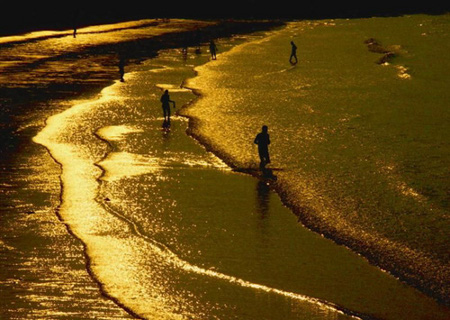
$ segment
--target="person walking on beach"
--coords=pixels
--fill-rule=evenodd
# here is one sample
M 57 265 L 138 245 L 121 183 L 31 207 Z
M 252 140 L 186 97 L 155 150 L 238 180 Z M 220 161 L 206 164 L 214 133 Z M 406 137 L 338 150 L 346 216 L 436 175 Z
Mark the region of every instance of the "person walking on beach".
M 165 90 L 164 94 L 161 96 L 160 100 L 162 104 L 163 113 L 165 122 L 170 123 L 170 103 L 173 103 L 173 107 L 175 108 L 175 101 L 170 100 L 170 98 L 168 90 Z
M 292 65 L 297 64 L 298 60 L 296 54 L 297 46 L 293 43 L 295 42 L 291 41 L 291 53 L 290 58 L 289 60 Z M 292 60 L 294 59 L 295 61 Z
M 265 125 L 262 126 L 262 131 L 256 135 L 255 140 L 254 138 L 254 143 L 258 145 L 258 151 L 260 159 L 260 170 L 264 170 L 266 164 L 270 163 L 270 160 L 268 146 L 270 143 L 270 138 L 268 132 L 268 127 Z
M 217 47 L 213 40 L 211 40 L 209 46 L 211 56 L 212 60 L 216 60 L 216 55 Z
M 77 28 L 78 22 L 79 10 L 77 9 L 76 8 L 73 14 L 72 20 L 73 24 L 73 38 L 76 38 L 77 34 Z
M 119 66 L 118 64 L 119 69 L 120 79 L 121 82 L 124 82 L 125 66 L 125 59 L 123 55 L 121 54 L 120 53 L 119 62 Z

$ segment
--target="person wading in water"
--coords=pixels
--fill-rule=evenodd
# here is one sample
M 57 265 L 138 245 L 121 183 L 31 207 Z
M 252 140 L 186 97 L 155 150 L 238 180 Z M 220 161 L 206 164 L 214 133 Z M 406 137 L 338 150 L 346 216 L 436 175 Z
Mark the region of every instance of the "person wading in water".
M 173 107 L 175 108 L 175 101 L 170 100 L 170 98 L 168 90 L 165 90 L 164 94 L 161 96 L 160 100 L 162 104 L 163 113 L 164 119 L 165 122 L 170 123 L 170 113 L 171 115 L 170 108 L 170 103 L 173 103 Z
M 258 133 L 254 140 L 254 143 L 258 145 L 258 151 L 260 159 L 260 169 L 264 171 L 266 164 L 270 163 L 270 158 L 269 153 L 268 146 L 270 143 L 270 138 L 268 132 L 268 128 L 265 124 L 263 127 L 262 125 L 262 132 Z

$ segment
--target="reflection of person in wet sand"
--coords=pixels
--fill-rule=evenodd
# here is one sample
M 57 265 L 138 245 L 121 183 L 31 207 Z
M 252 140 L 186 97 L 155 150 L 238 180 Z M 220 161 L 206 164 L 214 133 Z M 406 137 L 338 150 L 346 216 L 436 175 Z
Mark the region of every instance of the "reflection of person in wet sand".
M 270 143 L 270 138 L 268 132 L 268 126 L 264 125 L 261 132 L 257 134 L 255 138 L 254 143 L 258 145 L 258 151 L 260 159 L 260 169 L 262 170 L 264 169 L 266 164 L 270 163 L 270 159 L 269 155 L 268 146 Z
M 270 190 L 270 186 L 267 182 L 263 180 L 259 180 L 257 184 L 257 208 L 256 208 L 260 218 L 263 219 L 267 218 L 269 211 Z
M 297 64 L 298 60 L 297 59 L 296 53 L 297 47 L 292 40 L 291 43 L 292 48 L 290 58 L 289 60 L 291 64 Z M 294 59 L 295 61 L 292 60 Z
M 170 100 L 170 98 L 168 90 L 165 90 L 164 94 L 161 96 L 160 100 L 162 104 L 163 113 L 164 117 L 164 121 L 167 121 L 169 124 L 170 122 L 170 103 L 173 103 L 173 107 L 175 108 L 175 101 Z
M 211 40 L 209 46 L 211 57 L 214 60 L 216 60 L 216 55 L 217 47 L 213 40 Z

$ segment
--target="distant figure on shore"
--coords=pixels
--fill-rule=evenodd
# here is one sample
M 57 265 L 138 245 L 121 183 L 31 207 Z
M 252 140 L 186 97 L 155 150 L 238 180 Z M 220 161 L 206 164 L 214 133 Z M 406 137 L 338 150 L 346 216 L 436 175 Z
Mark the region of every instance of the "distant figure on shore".
M 186 61 L 187 60 L 188 50 L 188 43 L 186 39 L 183 40 L 183 45 L 181 51 L 183 59 L 184 60 Z
M 254 143 L 258 145 L 258 151 L 260 159 L 260 169 L 264 171 L 266 164 L 270 163 L 270 160 L 268 146 L 270 143 L 270 138 L 268 132 L 268 128 L 265 124 L 263 127 L 262 125 L 262 132 L 258 133 L 254 140 Z
M 202 35 L 200 30 L 198 29 L 197 29 L 194 34 L 194 42 L 196 43 L 196 47 L 195 52 L 197 54 L 201 54 L 201 49 Z
M 75 12 L 74 10 L 72 18 L 73 30 L 73 38 L 76 38 L 77 34 L 77 28 L 79 17 L 79 13 L 80 15 L 79 9 L 75 9 Z
M 209 46 L 211 56 L 212 60 L 216 60 L 216 55 L 217 47 L 213 40 L 211 40 Z
M 123 82 L 124 82 L 124 78 L 125 70 L 124 71 L 125 65 L 125 59 L 123 55 L 121 54 L 120 53 L 119 60 L 119 67 L 120 81 Z
M 292 46 L 290 58 L 289 60 L 292 65 L 297 64 L 298 60 L 296 55 L 297 47 L 294 43 L 295 42 L 291 41 L 291 48 Z M 293 59 L 295 60 L 293 63 Z
M 175 108 L 175 101 L 170 100 L 170 98 L 168 90 L 165 90 L 164 94 L 161 96 L 160 100 L 162 104 L 163 113 L 164 117 L 164 121 L 170 124 L 170 103 L 173 103 L 173 107 Z

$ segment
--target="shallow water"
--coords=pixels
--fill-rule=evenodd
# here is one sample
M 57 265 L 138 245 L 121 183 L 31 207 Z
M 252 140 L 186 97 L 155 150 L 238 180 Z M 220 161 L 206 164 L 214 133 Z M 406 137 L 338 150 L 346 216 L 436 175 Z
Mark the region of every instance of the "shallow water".
M 154 55 L 155 48 L 145 44 L 160 33 L 186 30 L 204 24 L 200 22 L 181 20 L 173 21 L 169 24 L 148 20 L 121 24 L 97 26 L 80 29 L 77 38 L 73 38 L 71 31 L 54 32 L 42 31 L 14 37 L 0 37 L 0 259 L 0 319 L 61 319 L 74 318 L 97 319 L 130 319 L 130 315 L 101 293 L 99 287 L 87 271 L 83 244 L 70 233 L 58 214 L 61 190 L 60 179 L 61 168 L 50 156 L 46 149 L 31 140 L 44 125 L 47 118 L 72 106 L 74 97 L 88 97 L 117 78 L 119 49 L 123 46 L 134 51 L 146 57 Z M 130 64 L 137 57 L 130 53 Z M 132 66 L 127 64 L 125 70 L 130 71 Z M 161 47 L 171 43 L 160 43 Z
M 264 181 L 233 171 L 222 161 L 185 133 L 189 123 L 186 118 L 173 117 L 170 132 L 163 131 L 159 97 L 164 89 L 169 89 L 178 109 L 196 97 L 184 86 L 186 78 L 194 77 L 192 69 L 209 61 L 205 47 L 200 55 L 194 54 L 191 47 L 187 55 L 178 50 L 164 51 L 158 57 L 135 67 L 134 72 L 127 72 L 124 83 L 118 82 L 104 89 L 96 99 L 47 103 L 57 109 L 44 108 L 20 117 L 28 119 L 20 130 L 30 132 L 46 117 L 46 126 L 34 139 L 33 150 L 17 152 L 16 163 L 24 167 L 18 176 L 26 187 L 21 189 L 14 184 L 4 194 L 11 200 L 2 216 L 2 230 L 9 232 L 1 244 L 3 260 L 18 248 L 24 253 L 24 264 L 16 274 L 1 277 L 5 289 L 5 315 L 19 315 L 25 318 L 62 318 L 84 316 L 91 318 L 232 319 L 345 319 L 355 316 L 388 319 L 447 319 L 450 312 L 430 298 L 370 264 L 364 258 L 301 226 L 294 214 L 284 206 L 273 189 L 293 178 L 296 184 L 288 187 L 306 205 L 327 215 L 331 209 L 326 188 L 322 196 L 317 187 L 326 186 L 318 168 L 314 172 L 320 185 L 295 178 L 295 174 L 308 172 L 307 168 L 318 163 L 295 163 L 294 148 L 283 150 L 287 162 L 291 158 L 294 169 L 282 166 L 277 183 Z M 198 69 L 200 77 L 187 86 L 207 84 L 209 90 L 201 90 L 204 96 L 181 112 L 198 116 L 191 127 L 227 162 L 241 167 L 256 166 L 256 150 L 250 145 L 260 125 L 252 125 L 259 111 L 266 121 L 277 114 L 264 112 L 263 104 L 278 100 L 267 94 L 275 88 L 279 97 L 289 102 L 304 96 L 317 72 L 310 72 L 308 81 L 300 85 L 295 76 L 278 89 L 273 84 L 279 75 L 295 73 L 301 64 L 294 68 L 270 60 L 277 56 L 263 45 L 279 38 L 273 47 L 280 48 L 286 36 L 310 29 L 313 43 L 315 31 L 334 26 L 312 21 L 308 24 L 293 24 L 277 32 L 219 40 L 219 59 Z M 40 240 L 34 244 L 25 237 L 22 246 L 11 247 L 14 228 L 23 234 L 23 222 L 30 226 L 28 237 Z M 283 146 L 274 123 L 270 123 L 273 142 L 274 165 L 282 164 L 279 155 Z M 312 130 L 307 139 L 311 151 L 320 145 L 320 130 Z M 315 122 L 329 125 L 334 113 L 327 109 Z M 264 90 L 258 92 L 248 79 L 258 79 Z M 212 127 L 204 126 L 207 112 L 212 112 L 208 120 L 217 121 Z M 239 77 L 230 75 L 240 62 Z M 399 77 L 398 68 L 390 73 L 403 81 L 408 77 Z M 299 136 L 294 129 L 285 128 L 294 138 Z M 253 60 L 261 62 L 248 64 L 248 49 Z M 36 166 L 29 165 L 26 159 L 31 155 Z M 7 270 L 23 262 L 17 258 Z M 336 193 L 336 202 L 348 196 Z M 303 114 L 314 113 L 313 104 Z M 47 263 L 52 266 L 51 273 L 45 273 Z M 45 146 L 53 158 L 45 157 L 47 150 L 38 146 Z M 248 140 L 248 147 L 242 147 L 242 140 Z M 114 61 L 109 72 L 118 68 Z M 33 192 L 31 199 L 26 201 L 28 192 Z M 368 233 L 378 237 L 377 229 Z M 61 255 L 53 256 L 59 246 Z M 373 69 L 388 67 L 374 64 Z M 45 67 L 43 76 L 52 69 Z M 228 123 L 236 124 L 229 131 Z
M 196 68 L 199 76 L 189 81 L 188 86 L 199 90 L 204 95 L 186 114 L 198 119 L 194 132 L 231 164 L 239 168 L 257 167 L 258 161 L 253 139 L 263 124 L 268 125 L 271 136 L 272 166 L 282 168 L 278 175 L 278 189 L 307 225 L 351 246 L 385 268 L 418 285 L 435 291 L 435 295 L 445 300 L 448 296 L 448 243 L 449 239 L 448 200 L 450 159 L 448 102 L 450 101 L 448 71 L 450 67 L 449 51 L 449 15 L 437 16 L 418 15 L 405 17 L 295 22 L 263 38 L 235 48 L 213 63 Z M 383 55 L 370 51 L 365 41 L 374 37 L 385 49 L 394 52 L 396 57 L 381 65 L 377 63 Z M 288 63 L 291 39 L 297 44 L 299 63 L 293 66 Z
M 178 106 L 186 104 L 196 96 L 180 86 L 184 79 L 193 75 L 191 67 L 204 63 L 208 56 L 190 54 L 185 61 L 180 51 L 168 51 L 142 65 L 141 70 L 128 74 L 124 83 L 119 82 L 103 90 L 99 99 L 76 104 L 71 108 L 48 119 L 46 126 L 34 140 L 47 147 L 56 161 L 62 165 L 63 192 L 60 213 L 65 223 L 86 244 L 92 272 L 106 294 L 134 315 L 147 318 L 176 319 L 180 318 L 211 319 L 342 319 L 354 316 L 392 319 L 433 317 L 445 319 L 449 312 L 429 298 L 368 263 L 365 259 L 302 227 L 266 182 L 235 172 L 185 133 L 188 126 L 186 118 L 173 117 L 170 131 L 163 131 L 159 97 L 167 87 Z M 233 44 L 225 41 L 221 44 L 223 49 Z

